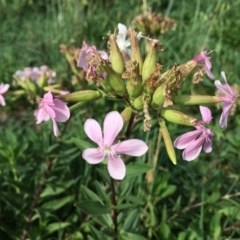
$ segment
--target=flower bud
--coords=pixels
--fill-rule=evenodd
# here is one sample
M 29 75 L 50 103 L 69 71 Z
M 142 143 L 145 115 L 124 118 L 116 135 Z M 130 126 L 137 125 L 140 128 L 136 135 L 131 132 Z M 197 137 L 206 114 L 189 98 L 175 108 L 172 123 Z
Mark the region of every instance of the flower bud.
M 63 101 L 68 102 L 87 102 L 96 100 L 101 98 L 102 96 L 102 95 L 99 91 L 89 90 L 82 90 L 84 91 L 79 91 L 72 93 L 64 95 L 61 95 L 57 96 L 57 98 Z
M 141 76 L 142 72 L 143 62 L 139 47 L 138 40 L 136 32 L 132 29 L 129 29 L 128 32 L 130 36 L 131 50 L 131 58 L 132 62 L 136 61 L 138 63 L 139 67 L 139 73 Z
M 200 105 L 209 104 L 213 104 L 221 102 L 221 101 L 217 96 L 213 96 L 195 95 L 186 95 L 188 96 L 184 96 L 174 97 L 174 102 L 175 104 L 190 105 Z
M 34 94 L 38 93 L 37 92 L 37 85 L 35 84 L 36 83 L 29 79 L 26 79 L 26 82 L 29 90 Z
M 47 85 L 47 80 L 45 72 L 40 76 L 41 77 L 37 80 L 39 81 L 37 82 L 39 87 L 42 88 Z
M 162 119 L 160 119 L 159 122 L 161 129 L 161 131 L 164 141 L 168 155 L 173 164 L 176 165 L 177 163 L 175 151 L 171 138 L 169 134 L 169 132 L 165 124 L 165 121 Z
M 165 109 L 167 110 L 162 110 L 160 113 L 161 116 L 167 120 L 173 123 L 189 126 L 194 126 L 197 120 L 197 119 L 191 117 L 179 111 L 170 109 Z
M 129 122 L 132 115 L 132 111 L 131 107 L 126 107 L 121 114 L 122 117 L 124 122 L 124 126 L 127 126 Z
M 130 63 L 126 64 L 126 68 L 127 70 L 123 73 L 122 78 L 128 78 L 127 86 L 126 86 L 128 94 L 130 98 L 130 99 L 134 99 L 138 97 L 139 96 L 141 92 L 142 86 L 141 81 L 142 83 L 142 79 L 139 73 L 139 65 L 136 63 L 138 62 L 128 62 Z
M 143 66 L 142 73 L 142 77 L 143 82 L 144 84 L 154 71 L 155 70 L 156 60 L 156 56 L 157 48 L 162 47 L 157 40 L 151 39 L 149 41 L 149 50 L 147 55 L 144 61 Z
M 159 86 L 155 91 L 152 98 L 152 102 L 151 104 L 153 108 L 157 108 L 162 105 L 163 105 L 163 104 L 165 100 L 164 93 L 165 89 L 165 85 L 163 84 Z
M 114 90 L 116 94 L 120 96 L 124 96 L 126 92 L 126 89 L 124 83 L 122 79 L 107 63 L 103 63 L 102 68 L 107 74 L 107 78 L 109 79 L 109 84 L 113 90 Z
M 139 110 L 143 110 L 143 106 L 144 104 L 143 97 L 145 96 L 142 95 L 138 97 L 133 101 L 133 106 L 136 110 L 141 111 Z
M 114 71 L 119 74 L 121 75 L 124 71 L 124 61 L 122 55 L 118 46 L 116 42 L 116 40 L 114 34 L 111 34 L 109 37 L 109 45 L 110 53 L 111 65 Z

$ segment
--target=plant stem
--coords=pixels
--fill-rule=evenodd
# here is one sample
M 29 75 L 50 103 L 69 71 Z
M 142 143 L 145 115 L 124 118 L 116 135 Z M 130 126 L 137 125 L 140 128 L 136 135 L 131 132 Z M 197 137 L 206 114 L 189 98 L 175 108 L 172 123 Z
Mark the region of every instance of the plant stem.
M 130 133 L 135 123 L 134 121 L 135 117 L 135 113 L 132 113 L 131 116 L 131 118 L 130 118 L 128 126 L 125 134 L 125 135 L 127 139 L 130 135 Z
M 38 186 L 37 191 L 35 195 L 34 200 L 33 200 L 30 212 L 27 218 L 26 224 L 22 235 L 21 240 L 25 240 L 27 236 L 27 232 L 31 224 L 31 220 L 33 216 L 34 210 L 37 204 L 38 200 L 43 188 L 44 182 L 49 173 L 50 170 L 53 162 L 54 158 L 50 158 L 47 164 L 47 166 L 42 176 Z
M 117 206 L 116 194 L 115 189 L 114 183 L 114 179 L 110 177 L 111 184 L 112 196 L 112 204 L 114 207 L 112 213 L 112 218 L 114 226 L 114 231 L 116 235 L 115 240 L 119 239 L 117 238 L 118 232 L 117 214 L 117 211 L 115 207 Z

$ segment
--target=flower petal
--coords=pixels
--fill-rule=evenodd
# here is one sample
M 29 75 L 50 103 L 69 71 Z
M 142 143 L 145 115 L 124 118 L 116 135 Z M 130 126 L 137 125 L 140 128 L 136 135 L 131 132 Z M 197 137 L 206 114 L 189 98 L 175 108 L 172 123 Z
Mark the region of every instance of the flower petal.
M 182 156 L 184 160 L 190 161 L 196 159 L 200 153 L 202 149 L 202 146 L 205 140 L 205 138 L 206 137 L 202 136 L 192 142 L 191 144 L 187 146 L 183 152 Z
M 51 92 L 49 91 L 48 93 L 44 94 L 43 101 L 45 103 L 48 105 L 53 105 L 53 96 Z
M 0 96 L 0 105 L 5 106 L 6 105 L 4 97 L 1 95 Z
M 118 154 L 124 154 L 132 156 L 141 156 L 147 152 L 148 148 L 148 147 L 144 141 L 136 139 L 130 139 L 132 140 L 127 140 L 116 144 L 112 146 L 112 149 L 114 149 L 117 155 Z
M 204 123 L 208 123 L 208 125 L 211 121 L 212 117 L 211 110 L 209 108 L 201 106 L 199 106 L 202 117 L 202 119 Z
M 93 142 L 97 143 L 100 148 L 103 144 L 102 132 L 101 128 L 99 124 L 96 120 L 92 119 L 87 119 L 84 125 L 84 130 L 86 134 Z
M 111 146 L 119 133 L 123 127 L 123 120 L 120 114 L 116 111 L 112 111 L 106 115 L 103 126 L 104 138 L 104 144 L 108 146 Z
M 187 133 L 181 135 L 177 138 L 176 139 L 174 142 L 174 147 L 178 149 L 183 149 L 185 148 L 193 142 L 191 141 L 193 141 L 202 133 L 202 129 L 196 129 L 198 130 L 191 131 Z
M 117 180 L 121 180 L 125 177 L 126 173 L 126 169 L 125 165 L 123 161 L 119 156 L 115 155 L 113 156 L 109 155 L 108 158 L 108 170 L 109 174 L 112 178 Z
M 37 120 L 36 124 L 39 124 L 40 123 L 48 117 L 46 116 L 49 116 L 46 111 L 42 108 L 39 108 L 37 111 L 37 115 L 36 116 Z
M 53 110 L 52 106 L 49 106 L 45 104 L 44 107 L 44 109 L 50 117 L 51 119 L 55 119 L 56 115 L 54 110 Z
M 212 151 L 212 138 L 211 134 L 208 138 L 208 141 L 205 141 L 203 148 L 203 150 L 207 153 L 208 153 Z
M 68 120 L 70 116 L 70 111 L 66 104 L 67 103 L 65 103 L 60 100 L 56 98 L 53 101 L 55 106 L 52 107 L 55 113 L 55 120 L 58 122 L 64 122 Z
M 229 85 L 226 78 L 225 71 L 224 73 L 222 70 L 221 75 L 225 82 L 225 86 L 224 86 L 226 90 L 227 90 L 230 95 L 235 96 L 235 94 L 231 87 Z
M 219 123 L 220 127 L 222 128 L 227 127 L 227 122 L 228 116 L 234 103 L 230 103 L 224 102 L 222 106 L 223 110 L 223 111 L 220 118 Z
M 205 71 L 207 75 L 210 79 L 214 80 L 214 76 L 209 68 L 205 65 Z M 206 60 L 205 63 L 206 65 Z
M 54 135 L 57 137 L 59 134 L 59 130 L 56 122 L 53 118 L 52 120 L 53 126 Z
M 215 80 L 217 81 L 214 81 L 214 84 L 220 93 L 228 95 L 231 95 L 232 97 L 232 93 L 234 96 L 234 93 L 230 87 L 230 89 L 226 86 L 229 84 L 223 85 L 222 84 L 219 80 Z
M 104 160 L 104 155 L 102 150 L 98 148 L 88 148 L 84 150 L 82 154 L 82 158 L 86 160 L 88 163 L 93 164 L 97 164 Z
M 10 85 L 8 84 L 0 84 L 0 94 L 3 94 L 9 89 Z

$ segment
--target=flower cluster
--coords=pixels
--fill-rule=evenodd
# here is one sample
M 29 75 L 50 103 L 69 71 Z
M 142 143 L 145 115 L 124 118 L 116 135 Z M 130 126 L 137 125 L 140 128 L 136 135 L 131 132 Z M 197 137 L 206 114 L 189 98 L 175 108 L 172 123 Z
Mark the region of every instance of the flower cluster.
M 30 68 L 32 67 L 27 67 L 22 70 L 18 70 L 15 72 L 15 76 L 16 76 L 23 81 L 26 81 L 26 79 L 30 79 L 37 83 L 42 75 L 45 74 L 49 84 L 55 83 L 56 72 L 55 72 L 48 67 L 49 66 L 44 65 L 40 67 L 36 67 Z
M 221 73 L 224 83 L 216 79 L 214 83 L 219 93 L 217 96 L 183 95 L 179 91 L 190 74 L 194 73 L 192 83 L 200 83 L 205 73 L 211 80 L 215 80 L 212 70 L 211 60 L 209 56 L 210 52 L 204 51 L 187 62 L 180 65 L 175 64 L 168 70 L 163 71 L 163 66 L 157 62 L 157 52 L 163 51 L 163 46 L 158 40 L 143 36 L 141 32 L 137 33 L 131 28 L 127 29 L 125 25 L 118 23 L 118 34 L 109 34 L 108 48 L 109 52 L 98 50 L 96 46 L 91 46 L 84 42 L 79 55 L 77 66 L 83 70 L 87 80 L 92 80 L 91 84 L 96 81 L 97 90 L 87 89 L 70 93 L 60 91 L 46 85 L 46 79 L 52 82 L 57 74 L 45 66 L 38 68 L 26 68 L 22 71 L 16 71 L 15 77 L 19 84 L 24 88 L 27 93 L 31 93 L 37 100 L 39 108 L 34 113 L 38 123 L 52 119 L 54 136 L 58 137 L 59 133 L 57 122 L 66 122 L 70 117 L 70 110 L 65 102 L 75 102 L 71 107 L 71 112 L 90 101 L 97 100 L 104 97 L 125 103 L 126 107 L 122 113 L 112 111 L 106 115 L 103 125 L 103 132 L 97 120 L 89 118 L 84 125 L 84 131 L 91 140 L 97 144 L 97 148 L 88 148 L 83 151 L 82 158 L 91 164 L 96 164 L 108 159 L 108 173 L 113 179 L 122 180 L 126 174 L 126 167 L 121 155 L 142 156 L 148 149 L 147 144 L 141 140 L 131 139 L 120 141 L 124 127 L 128 125 L 127 136 L 139 118 L 143 118 L 143 130 L 148 132 L 151 128 L 151 119 L 155 117 L 158 121 L 167 152 L 172 162 L 176 164 L 175 148 L 183 150 L 182 159 L 189 161 L 196 159 L 202 150 L 207 153 L 212 152 L 212 139 L 214 134 L 208 126 L 211 122 L 212 114 L 209 108 L 203 105 L 221 103 L 223 111 L 219 121 L 220 127 L 226 127 L 229 114 L 240 94 L 235 93 L 228 83 L 224 72 Z M 192 131 L 182 134 L 173 143 L 164 120 L 174 123 L 194 127 Z M 176 110 L 181 105 L 198 105 L 202 116 L 201 121 Z M 9 84 L 0 84 L 0 104 L 5 106 L 5 101 L 2 95 L 8 90 Z M 148 54 L 141 54 L 140 45 L 144 39 L 148 44 Z M 39 100 L 39 91 L 44 91 L 48 92 Z M 54 97 L 51 93 L 58 93 L 59 95 Z

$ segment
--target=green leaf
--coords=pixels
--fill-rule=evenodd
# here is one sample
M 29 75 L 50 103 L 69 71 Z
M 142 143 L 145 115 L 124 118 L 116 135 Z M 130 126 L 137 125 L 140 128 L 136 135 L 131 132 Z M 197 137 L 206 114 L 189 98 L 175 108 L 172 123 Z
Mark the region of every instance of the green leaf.
M 98 197 L 98 195 L 88 188 L 83 185 L 82 184 L 81 188 L 83 192 L 87 197 L 89 200 L 92 200 L 100 202 L 102 204 L 103 204 L 102 200 Z
M 140 235 L 133 233 L 124 233 L 120 235 L 120 238 L 123 240 L 147 240 L 146 238 Z
M 53 211 L 59 209 L 65 205 L 71 203 L 73 204 L 74 198 L 74 196 L 66 196 L 66 197 L 56 200 L 51 201 L 44 203 L 41 207 L 45 209 L 48 209 Z
M 40 198 L 52 196 L 54 196 L 64 192 L 64 191 L 75 183 L 73 182 L 75 181 L 71 180 L 63 183 L 61 183 L 61 186 L 57 186 L 55 187 L 48 185 L 47 186 L 43 191 L 40 196 Z
M 110 213 L 110 208 L 101 204 L 99 201 L 93 201 L 89 200 L 91 201 L 84 201 L 76 203 L 75 206 L 79 208 L 83 211 L 90 215 L 100 215 Z
M 73 137 L 70 139 L 70 142 L 74 143 L 78 148 L 82 151 L 88 148 L 94 148 L 94 145 L 93 144 L 88 142 L 84 140 Z
M 210 229 L 212 234 L 211 234 L 214 240 L 215 239 L 219 239 L 219 238 L 221 235 L 221 218 L 222 214 L 220 213 L 216 213 L 212 218 L 210 224 Z
M 57 222 L 55 223 L 48 224 L 47 228 L 46 231 L 47 229 L 47 234 L 53 233 L 54 232 L 65 228 L 69 226 L 70 225 L 72 224 L 69 222 Z
M 129 163 L 126 167 L 126 175 L 127 177 L 131 177 L 138 176 L 149 171 L 149 170 L 153 169 L 153 167 L 149 165 L 141 163 Z

